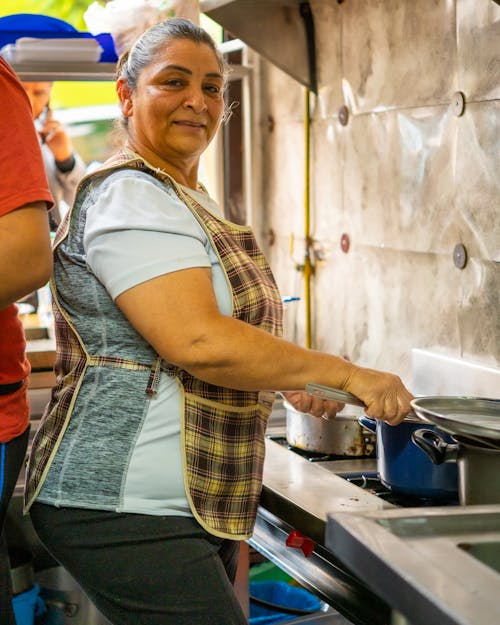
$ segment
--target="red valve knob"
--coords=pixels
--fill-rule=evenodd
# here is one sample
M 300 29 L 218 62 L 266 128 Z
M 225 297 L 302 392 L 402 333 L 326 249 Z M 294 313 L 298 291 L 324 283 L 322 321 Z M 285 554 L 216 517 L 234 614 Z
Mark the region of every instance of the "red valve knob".
M 293 530 L 288 536 L 286 540 L 286 546 L 293 548 L 301 549 L 305 557 L 310 557 L 314 549 L 314 543 L 312 540 L 296 530 Z

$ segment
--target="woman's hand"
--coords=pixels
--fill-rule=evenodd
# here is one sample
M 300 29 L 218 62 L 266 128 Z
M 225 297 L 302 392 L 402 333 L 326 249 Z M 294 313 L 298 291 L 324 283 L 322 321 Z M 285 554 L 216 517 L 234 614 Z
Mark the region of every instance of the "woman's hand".
M 320 417 L 327 419 L 335 418 L 336 414 L 344 408 L 345 404 L 331 400 L 327 400 L 311 395 L 305 391 L 289 391 L 281 393 L 284 397 L 297 411 L 310 414 L 316 417 Z
M 398 425 L 411 410 L 410 402 L 414 397 L 406 388 L 399 377 L 393 374 L 360 367 L 354 367 L 343 388 L 360 398 L 366 405 L 365 411 L 368 416 L 386 421 L 391 425 Z

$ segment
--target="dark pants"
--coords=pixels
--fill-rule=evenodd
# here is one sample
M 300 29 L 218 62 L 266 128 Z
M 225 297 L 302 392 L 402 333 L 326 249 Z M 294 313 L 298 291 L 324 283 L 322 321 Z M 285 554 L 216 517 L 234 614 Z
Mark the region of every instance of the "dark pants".
M 0 444 L 0 625 L 16 625 L 12 604 L 10 569 L 10 565 L 4 531 L 4 523 L 9 502 L 13 493 L 26 452 L 29 436 L 29 427 L 23 434 L 8 442 Z
M 247 621 L 235 595 L 232 585 L 236 571 L 239 543 L 214 537 L 203 530 L 193 518 L 119 513 L 71 508 L 61 508 L 35 503 L 31 511 L 31 517 L 36 531 L 48 550 L 78 582 L 101 613 L 115 625 L 246 625 Z

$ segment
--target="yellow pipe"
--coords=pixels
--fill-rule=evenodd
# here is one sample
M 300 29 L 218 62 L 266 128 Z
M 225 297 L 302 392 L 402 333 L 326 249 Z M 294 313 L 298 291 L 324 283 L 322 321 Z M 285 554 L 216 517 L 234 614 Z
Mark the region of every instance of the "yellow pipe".
M 304 266 L 303 270 L 304 280 L 305 318 L 305 333 L 306 347 L 311 348 L 312 344 L 311 301 L 311 277 L 314 272 L 314 268 L 312 264 L 310 255 L 311 247 L 310 216 L 310 93 L 307 88 L 305 91 L 305 120 L 304 124 L 305 134 L 305 156 L 304 165 L 305 169 L 304 176 L 304 228 L 305 250 Z

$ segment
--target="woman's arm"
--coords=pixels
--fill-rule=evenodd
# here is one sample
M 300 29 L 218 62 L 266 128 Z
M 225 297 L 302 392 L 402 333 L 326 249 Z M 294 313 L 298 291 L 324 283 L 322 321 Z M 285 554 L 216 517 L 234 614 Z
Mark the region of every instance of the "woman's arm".
M 198 378 L 214 384 L 244 390 L 286 390 L 303 389 L 309 381 L 347 390 L 363 399 L 367 407 L 367 414 L 396 424 L 411 410 L 409 402 L 412 397 L 397 376 L 359 367 L 336 356 L 303 348 L 236 319 L 222 315 L 219 311 L 212 285 L 210 269 L 194 268 L 166 274 L 142 283 L 124 292 L 115 301 L 130 322 L 164 359 L 179 366 Z

